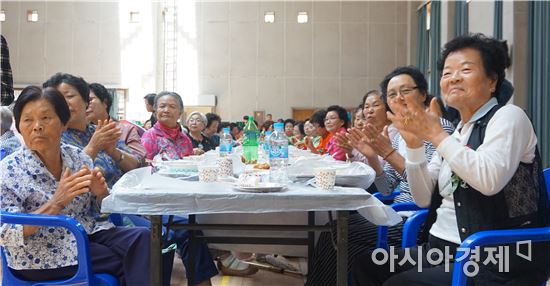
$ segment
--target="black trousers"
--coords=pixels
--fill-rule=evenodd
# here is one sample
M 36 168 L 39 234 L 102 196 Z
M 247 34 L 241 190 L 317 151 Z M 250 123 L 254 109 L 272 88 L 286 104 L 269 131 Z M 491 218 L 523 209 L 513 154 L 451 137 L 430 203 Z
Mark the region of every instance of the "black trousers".
M 379 253 L 375 253 L 375 259 L 373 259 L 373 251 L 368 251 L 358 257 L 352 267 L 352 281 L 353 285 L 362 286 L 367 286 L 381 285 L 388 286 L 439 285 L 451 285 L 452 279 L 453 261 L 446 260 L 446 252 L 454 257 L 458 245 L 430 236 L 428 243 L 422 245 L 421 252 L 417 246 L 407 250 L 400 248 L 395 249 L 396 258 L 390 259 L 390 253 L 383 264 L 383 256 Z M 402 265 L 398 264 L 405 258 L 407 258 Z M 420 260 L 422 272 L 418 270 Z M 439 264 L 435 263 L 441 259 L 443 258 Z M 428 251 L 431 254 L 428 260 Z M 391 266 L 393 260 L 393 271 Z M 447 270 L 445 265 L 447 262 Z

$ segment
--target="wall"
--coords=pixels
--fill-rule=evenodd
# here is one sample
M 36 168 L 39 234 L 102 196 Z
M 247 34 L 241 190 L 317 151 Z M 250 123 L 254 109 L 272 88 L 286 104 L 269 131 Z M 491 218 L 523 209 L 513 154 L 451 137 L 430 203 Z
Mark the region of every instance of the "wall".
M 408 2 L 312 2 L 208 2 L 176 1 L 178 7 L 178 79 L 176 91 L 184 97 L 187 104 L 197 101 L 198 94 L 215 94 L 218 98 L 217 110 L 224 120 L 236 120 L 255 110 L 264 110 L 278 118 L 290 116 L 292 107 L 313 108 L 339 104 L 349 107 L 356 106 L 366 91 L 376 88 L 383 76 L 396 66 L 409 64 L 414 53 L 408 22 L 415 13 Z M 96 81 L 111 86 L 129 88 L 128 119 L 147 119 L 142 98 L 146 93 L 163 90 L 163 43 L 162 8 L 160 3 L 140 0 L 113 2 L 1 2 L 7 18 L 0 29 L 9 41 L 15 84 L 40 84 L 58 70 L 79 75 L 91 82 Z M 27 23 L 25 16 L 28 9 L 39 10 L 39 23 Z M 299 11 L 309 12 L 308 24 L 298 24 L 295 19 Z M 128 23 L 129 11 L 140 11 L 141 19 L 140 23 Z M 275 11 L 275 24 L 263 23 L 264 11 Z
M 349 107 L 356 106 L 367 90 L 377 88 L 383 76 L 396 66 L 407 64 L 407 3 L 403 2 L 277 2 L 214 3 L 210 2 L 199 3 L 196 10 L 199 14 L 198 52 L 200 59 L 199 93 L 212 93 L 218 95 L 219 111 L 223 118 L 240 119 L 243 114 L 250 114 L 252 110 L 264 110 L 277 118 L 290 116 L 292 107 L 309 108 L 339 104 Z M 263 22 L 264 11 L 275 11 L 275 23 L 267 24 Z M 298 24 L 296 18 L 299 11 L 308 12 L 309 20 L 308 24 Z
M 127 107 L 132 111 L 128 114 L 131 119 L 141 119 L 146 118 L 142 97 L 147 93 L 157 90 L 156 75 L 155 25 L 158 21 L 157 13 L 152 12 L 159 5 L 145 1 L 101 2 L 24 2 L 2 1 L 1 6 L 6 14 L 6 21 L 2 22 L 1 31 L 8 41 L 15 85 L 22 86 L 33 84 L 40 84 L 56 72 L 64 72 L 82 76 L 89 82 L 99 82 L 109 87 L 120 87 L 129 89 L 130 100 Z M 130 11 L 141 11 L 141 23 L 129 23 L 128 16 Z M 26 10 L 38 10 L 39 22 L 28 22 L 26 18 Z

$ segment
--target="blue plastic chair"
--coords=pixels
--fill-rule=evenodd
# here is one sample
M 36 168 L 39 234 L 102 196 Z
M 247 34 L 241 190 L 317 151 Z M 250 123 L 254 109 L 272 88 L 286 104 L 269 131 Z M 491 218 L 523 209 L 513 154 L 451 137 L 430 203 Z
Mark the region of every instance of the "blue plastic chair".
M 392 209 L 393 209 L 397 212 L 402 211 L 417 211 L 412 215 L 414 216 L 421 212 L 427 212 L 427 210 L 423 208 L 418 207 L 415 203 L 411 202 L 406 202 L 404 203 L 395 203 L 391 205 Z M 389 249 L 387 234 L 388 235 L 388 226 L 378 226 L 377 240 L 376 247 L 379 248 Z M 411 226 L 414 222 L 410 223 L 408 218 L 404 225 L 403 234 L 402 247 L 409 247 L 408 245 L 412 243 L 416 244 L 416 235 L 409 235 L 407 241 L 405 240 L 406 236 L 406 232 L 410 230 L 411 234 L 413 230 Z M 421 221 L 416 230 L 418 230 L 422 222 Z M 414 239 L 414 241 L 410 240 Z
M 462 270 L 464 267 L 465 263 L 469 261 L 471 250 L 478 246 L 502 244 L 514 243 L 520 241 L 530 240 L 534 242 L 550 241 L 550 227 L 543 227 L 539 228 L 531 228 L 521 229 L 501 230 L 481 231 L 471 235 L 464 240 L 457 251 L 455 257 L 462 257 L 461 261 L 455 261 L 454 266 L 452 284 L 454 286 L 466 286 L 468 278 Z M 407 220 L 404 227 L 403 247 L 411 247 L 416 245 L 416 239 L 420 225 L 424 222 L 427 216 L 427 209 L 416 213 Z M 546 183 L 548 198 L 550 202 L 550 168 L 544 170 L 544 176 Z
M 386 201 L 392 201 L 400 194 L 400 190 L 401 189 L 397 188 L 388 195 L 383 195 L 382 193 L 378 192 L 374 193 L 373 196 L 377 198 L 379 200 L 383 202 Z
M 539 228 L 516 229 L 506 230 L 482 231 L 473 234 L 466 238 L 462 243 L 459 248 L 464 249 L 473 249 L 477 246 L 513 243 L 521 241 L 529 240 L 533 242 L 537 242 L 550 241 L 550 227 L 543 227 Z M 465 257 L 461 261 L 454 262 L 453 281 L 453 286 L 465 286 L 468 278 L 462 270 L 465 264 L 469 259 L 471 251 L 457 250 L 456 257 Z M 546 184 L 548 199 L 550 202 L 550 168 L 544 169 L 544 176 Z M 543 283 L 544 286 L 547 283 Z
M 78 254 L 77 252 L 78 268 L 74 276 L 63 280 L 33 281 L 24 281 L 17 277 L 10 269 L 7 264 L 5 252 L 3 248 L 0 250 L 2 258 L 2 285 L 19 285 L 23 286 L 30 285 L 82 285 L 105 286 L 118 286 L 119 282 L 117 278 L 109 274 L 96 274 L 92 273 L 91 261 L 89 251 L 87 234 L 82 225 L 77 221 L 70 217 L 62 215 L 55 216 L 51 215 L 30 214 L 16 213 L 0 212 L 0 218 L 2 223 L 28 225 L 58 227 L 63 227 L 68 229 L 76 238 Z

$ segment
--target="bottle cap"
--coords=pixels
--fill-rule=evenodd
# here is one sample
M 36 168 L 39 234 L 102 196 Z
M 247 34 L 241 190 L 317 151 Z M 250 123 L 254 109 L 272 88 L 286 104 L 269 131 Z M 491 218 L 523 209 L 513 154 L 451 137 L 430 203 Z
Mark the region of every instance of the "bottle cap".
M 224 133 L 229 133 L 230 131 L 229 127 L 224 127 L 223 130 Z
M 284 123 L 278 122 L 276 123 L 274 123 L 274 129 L 277 130 L 283 130 L 284 128 Z

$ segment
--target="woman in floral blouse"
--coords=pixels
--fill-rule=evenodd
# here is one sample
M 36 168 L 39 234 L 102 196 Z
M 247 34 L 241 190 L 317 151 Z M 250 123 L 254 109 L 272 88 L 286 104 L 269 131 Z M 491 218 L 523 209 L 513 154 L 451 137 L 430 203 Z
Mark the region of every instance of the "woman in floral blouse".
M 76 147 L 60 143 L 61 137 L 70 117 L 69 107 L 59 92 L 53 88 L 41 89 L 35 86 L 29 86 L 23 90 L 14 107 L 16 127 L 23 137 L 25 144 L 19 149 L 0 162 L 0 210 L 15 213 L 27 213 L 70 216 L 80 222 L 88 233 L 92 267 L 94 272 L 109 273 L 120 278 L 122 285 L 143 285 L 149 281 L 149 230 L 145 228 L 119 228 L 106 221 L 95 220 L 103 198 L 108 195 L 107 183 L 98 168 L 93 168 L 93 162 L 86 153 Z M 0 224 L 0 245 L 5 247 L 8 265 L 20 276 L 27 280 L 42 280 L 59 279 L 73 276 L 77 269 L 76 244 L 73 237 L 64 228 L 23 225 Z

